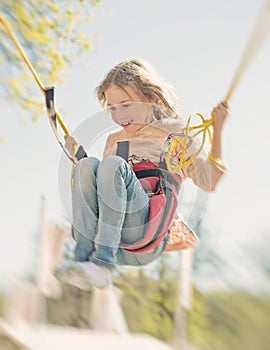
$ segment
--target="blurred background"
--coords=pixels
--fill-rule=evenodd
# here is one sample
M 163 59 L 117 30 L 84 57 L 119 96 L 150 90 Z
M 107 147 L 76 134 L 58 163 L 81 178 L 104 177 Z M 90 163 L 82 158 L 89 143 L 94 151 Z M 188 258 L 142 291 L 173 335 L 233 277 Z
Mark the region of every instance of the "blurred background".
M 189 258 L 180 252 L 164 254 L 156 263 L 139 269 L 121 268 L 115 276 L 114 284 L 121 295 L 116 304 L 123 312 L 118 331 L 145 333 L 173 345 L 176 338 L 203 350 L 269 349 L 270 275 L 270 227 L 269 210 L 270 186 L 269 139 L 270 118 L 269 101 L 270 11 L 265 11 L 260 40 L 265 35 L 265 40 L 255 53 L 253 58 L 230 101 L 231 113 L 223 134 L 224 158 L 228 171 L 215 193 L 205 194 L 187 181 L 183 190 L 184 199 L 179 209 L 201 239 L 192 253 L 192 269 Z M 106 134 L 112 127 L 111 121 L 104 121 L 94 90 L 106 73 L 112 66 L 130 56 L 141 57 L 151 62 L 164 78 L 174 86 L 181 102 L 179 107 L 184 118 L 198 110 L 208 117 L 214 105 L 225 97 L 263 2 L 259 0 L 171 0 L 166 2 L 150 0 L 42 1 L 0 0 L 0 12 L 8 19 L 30 60 L 46 86 L 56 85 L 56 102 L 63 118 L 71 131 L 79 136 L 85 122 L 92 130 L 82 135 L 81 143 L 87 142 L 91 153 L 100 157 Z M 51 235 L 65 242 L 64 257 L 70 258 L 73 243 L 70 239 L 69 193 L 63 195 L 61 175 L 69 174 L 70 166 L 66 163 L 48 122 L 42 94 L 4 29 L 0 25 L 0 86 L 1 106 L 0 149 L 1 164 L 0 179 L 0 228 L 1 232 L 0 263 L 1 312 L 4 318 L 10 311 L 6 311 L 7 299 L 18 280 L 39 287 L 42 274 L 44 241 L 47 223 L 53 223 L 58 230 L 50 229 Z M 62 286 L 62 304 L 49 296 L 43 297 L 42 306 L 32 306 L 40 315 L 24 317 L 62 326 L 95 329 L 93 317 L 85 321 L 79 307 L 69 317 L 65 312 L 66 298 L 74 298 L 69 304 L 84 303 L 82 309 L 92 310 L 91 296 Z M 108 326 L 100 325 L 100 329 L 112 329 Z M 40 312 L 46 308 L 46 317 Z

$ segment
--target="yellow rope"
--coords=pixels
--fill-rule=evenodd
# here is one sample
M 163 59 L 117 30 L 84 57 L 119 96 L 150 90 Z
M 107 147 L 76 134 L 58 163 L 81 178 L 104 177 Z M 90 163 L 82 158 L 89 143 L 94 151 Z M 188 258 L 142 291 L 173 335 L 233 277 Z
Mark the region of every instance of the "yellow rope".
M 13 42 L 19 53 L 31 72 L 33 76 L 39 87 L 45 96 L 45 88 L 29 60 L 20 44 L 17 38 L 13 32 L 10 25 L 5 17 L 0 13 L 0 22 L 8 35 Z M 57 110 L 56 111 L 56 117 L 62 129 L 66 135 L 69 135 L 70 133 L 66 125 Z
M 211 133 L 210 128 L 213 123 L 214 119 L 205 119 L 203 115 L 198 112 L 193 112 L 189 117 L 186 126 L 183 130 L 183 135 L 174 137 L 171 144 L 168 149 L 165 159 L 167 166 L 168 170 L 172 172 L 177 172 L 184 167 L 188 165 L 196 159 L 204 147 L 207 136 L 211 145 L 212 141 L 212 137 Z M 195 154 L 189 157 L 187 154 L 187 145 L 189 138 L 189 132 L 196 131 L 193 135 L 193 139 L 198 135 L 202 134 L 201 144 Z M 191 120 L 197 115 L 202 121 L 199 125 L 191 126 Z M 173 165 L 173 160 L 177 158 L 178 165 Z M 178 154 L 174 155 L 172 154 L 177 152 L 177 148 L 180 148 Z

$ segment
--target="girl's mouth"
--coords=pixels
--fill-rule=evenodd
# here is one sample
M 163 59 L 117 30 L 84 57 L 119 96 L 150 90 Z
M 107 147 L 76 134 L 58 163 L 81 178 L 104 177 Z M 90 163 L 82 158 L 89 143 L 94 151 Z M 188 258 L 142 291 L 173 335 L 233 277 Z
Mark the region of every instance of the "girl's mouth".
M 132 125 L 133 121 L 133 119 L 130 120 L 132 121 L 126 122 L 121 123 L 121 126 L 124 128 L 129 127 L 127 126 Z
M 130 125 L 132 123 L 126 122 L 128 123 L 122 123 L 121 126 L 125 128 L 126 127 Z

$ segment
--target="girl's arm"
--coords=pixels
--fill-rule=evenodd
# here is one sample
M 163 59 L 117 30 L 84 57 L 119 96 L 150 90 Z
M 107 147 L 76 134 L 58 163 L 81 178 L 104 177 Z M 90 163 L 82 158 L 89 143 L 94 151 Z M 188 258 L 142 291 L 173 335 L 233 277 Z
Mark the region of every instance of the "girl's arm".
M 213 126 L 213 136 L 210 154 L 209 153 L 209 158 L 214 161 L 216 160 L 216 161 L 221 163 L 222 155 L 222 142 L 221 142 L 224 123 L 227 117 L 229 112 L 229 108 L 228 103 L 227 101 L 223 101 L 213 108 L 211 115 L 214 119 Z
M 182 169 L 184 177 L 191 178 L 196 185 L 200 188 L 207 192 L 215 191 L 216 186 L 226 170 L 225 166 L 221 159 L 222 155 L 222 132 L 224 125 L 226 119 L 229 112 L 228 103 L 224 101 L 220 103 L 215 107 L 213 109 L 211 114 L 214 119 L 213 126 L 213 137 L 212 141 L 211 150 L 208 155 L 208 159 L 204 159 L 200 157 L 196 158 L 191 164 L 187 166 Z M 190 156 L 196 152 L 196 147 L 193 143 L 190 150 Z

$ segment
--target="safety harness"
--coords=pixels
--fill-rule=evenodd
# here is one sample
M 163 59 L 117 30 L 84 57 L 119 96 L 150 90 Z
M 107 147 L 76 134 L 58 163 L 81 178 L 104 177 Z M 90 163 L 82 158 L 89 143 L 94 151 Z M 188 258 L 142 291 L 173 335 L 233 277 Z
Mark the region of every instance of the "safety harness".
M 178 203 L 178 194 L 182 181 L 181 177 L 177 174 L 172 174 L 167 171 L 165 162 L 155 163 L 148 161 L 137 162 L 132 168 L 149 198 L 149 216 L 146 230 L 142 239 L 132 244 L 125 244 L 121 243 L 120 247 L 132 253 L 139 253 L 151 250 L 159 245 L 165 238 L 169 231 L 169 227 L 174 216 Z M 129 141 L 122 141 L 117 143 L 117 155 L 128 161 Z

